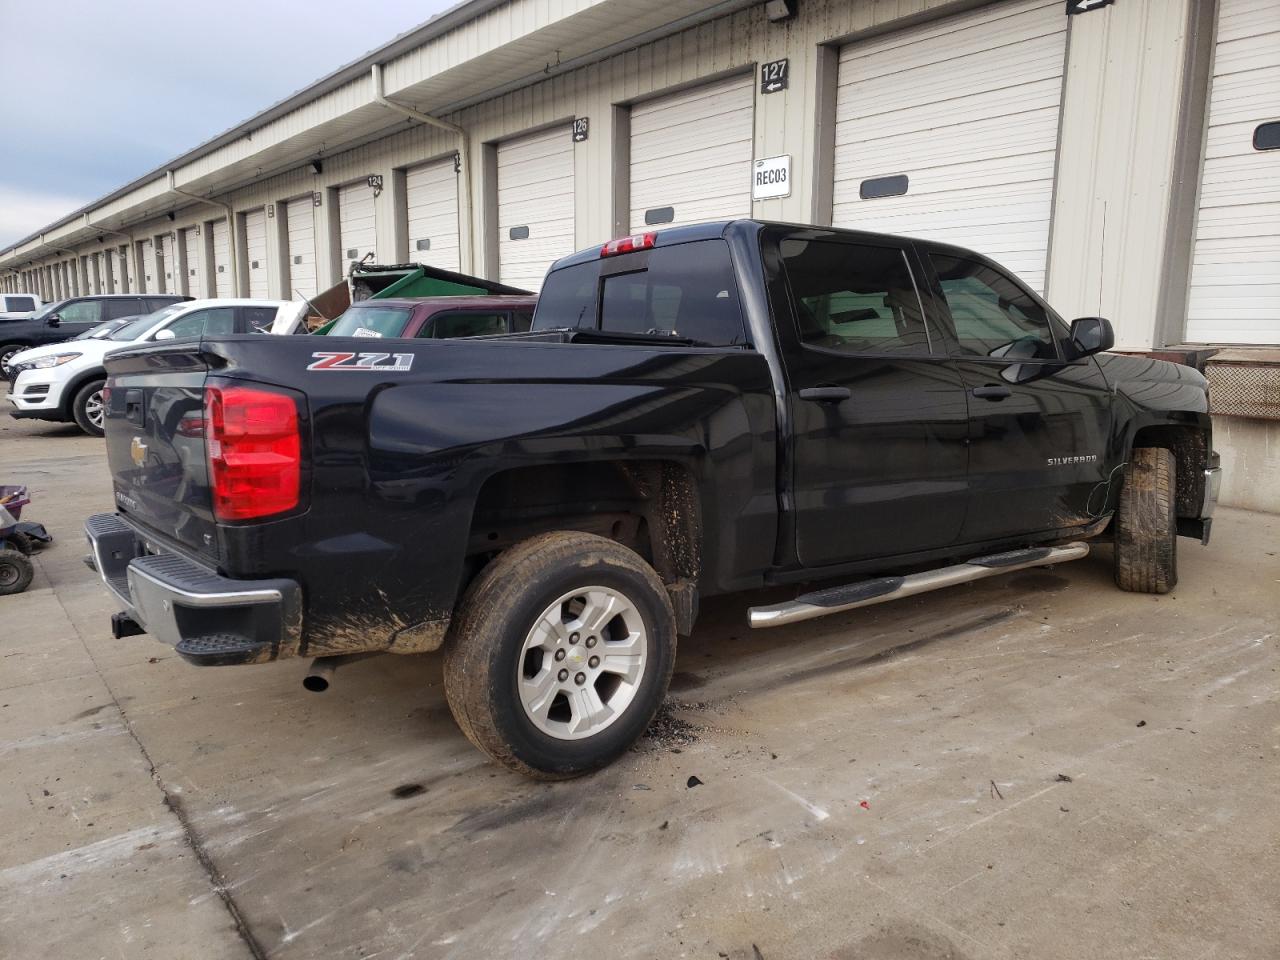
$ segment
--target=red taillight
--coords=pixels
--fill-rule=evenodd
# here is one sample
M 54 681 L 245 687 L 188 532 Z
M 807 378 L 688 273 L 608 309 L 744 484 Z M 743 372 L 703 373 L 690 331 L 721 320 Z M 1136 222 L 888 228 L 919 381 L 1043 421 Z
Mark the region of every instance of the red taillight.
M 608 257 L 625 253 L 653 248 L 656 241 L 656 232 L 648 232 L 614 240 L 602 246 L 600 253 L 601 258 Z
M 295 508 L 299 504 L 300 488 L 301 447 L 297 409 L 293 398 L 275 392 L 239 386 L 225 387 L 206 387 L 204 410 L 205 441 L 209 465 L 214 514 L 219 520 L 244 520 L 272 515 Z

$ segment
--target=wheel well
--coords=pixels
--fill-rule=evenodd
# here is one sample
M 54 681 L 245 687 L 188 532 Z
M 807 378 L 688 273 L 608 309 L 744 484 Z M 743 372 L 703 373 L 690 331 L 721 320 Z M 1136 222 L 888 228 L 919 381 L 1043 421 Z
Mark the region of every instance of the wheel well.
M 106 379 L 105 369 L 99 368 L 81 374 L 71 381 L 65 389 L 62 404 L 62 412 L 68 417 L 73 416 L 73 404 L 76 396 L 81 388 L 87 383 L 95 379 Z
M 701 565 L 700 502 L 694 477 L 688 467 L 672 461 L 599 461 L 515 468 L 488 477 L 478 493 L 467 543 L 466 582 L 504 548 L 540 533 L 561 530 L 587 531 L 623 544 L 647 560 L 667 586 L 684 634 L 696 615 L 696 588 Z
M 1132 446 L 1136 448 L 1149 447 L 1169 448 L 1174 454 L 1176 462 L 1176 512 L 1179 517 L 1198 517 L 1201 508 L 1205 478 L 1204 472 L 1208 464 L 1209 452 L 1209 437 L 1206 431 L 1195 427 L 1170 425 L 1155 425 L 1141 428 L 1135 435 Z

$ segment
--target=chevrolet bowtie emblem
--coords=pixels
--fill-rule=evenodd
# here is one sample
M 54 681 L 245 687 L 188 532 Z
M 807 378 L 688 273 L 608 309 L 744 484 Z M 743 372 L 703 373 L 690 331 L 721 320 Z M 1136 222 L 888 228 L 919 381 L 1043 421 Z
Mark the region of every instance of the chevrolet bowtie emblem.
M 148 446 L 140 437 L 134 436 L 130 446 L 130 455 L 133 462 L 136 466 L 141 467 L 146 463 Z

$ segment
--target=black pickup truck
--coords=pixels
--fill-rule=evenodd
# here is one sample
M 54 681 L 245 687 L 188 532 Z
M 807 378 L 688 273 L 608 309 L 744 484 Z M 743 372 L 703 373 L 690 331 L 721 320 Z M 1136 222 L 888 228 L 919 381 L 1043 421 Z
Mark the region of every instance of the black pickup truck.
M 444 651 L 447 699 L 462 730 L 492 758 L 534 777 L 569 777 L 608 763 L 645 730 L 666 692 L 679 636 L 693 631 L 701 597 L 781 584 L 837 583 L 749 613 L 753 627 L 782 624 L 1088 553 L 1088 539 L 1114 539 L 1116 581 L 1122 589 L 1164 593 L 1176 584 L 1176 536 L 1207 540 L 1218 480 L 1204 380 L 1193 368 L 1110 353 L 1112 328 L 1100 317 L 1066 323 L 1017 279 L 980 254 L 936 243 L 834 229 L 736 221 L 650 232 L 566 257 L 549 271 L 529 333 L 448 341 L 232 336 L 140 347 L 108 360 L 106 435 L 118 512 L 89 519 L 90 561 L 123 608 L 113 621 L 116 636 L 148 631 L 194 664 L 245 664 L 298 656 L 317 658 L 308 682 L 322 688 L 333 665 L 350 655 Z

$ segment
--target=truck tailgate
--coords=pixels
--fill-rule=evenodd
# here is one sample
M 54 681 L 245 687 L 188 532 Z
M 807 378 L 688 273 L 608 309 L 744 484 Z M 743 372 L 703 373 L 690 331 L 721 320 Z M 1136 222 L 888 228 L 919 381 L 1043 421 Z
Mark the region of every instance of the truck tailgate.
M 199 344 L 193 342 L 189 349 L 138 350 L 111 357 L 104 427 L 109 466 L 112 474 L 115 502 L 120 514 L 139 525 L 215 562 L 219 558 L 204 438 L 203 399 L 207 367 L 199 352 Z

